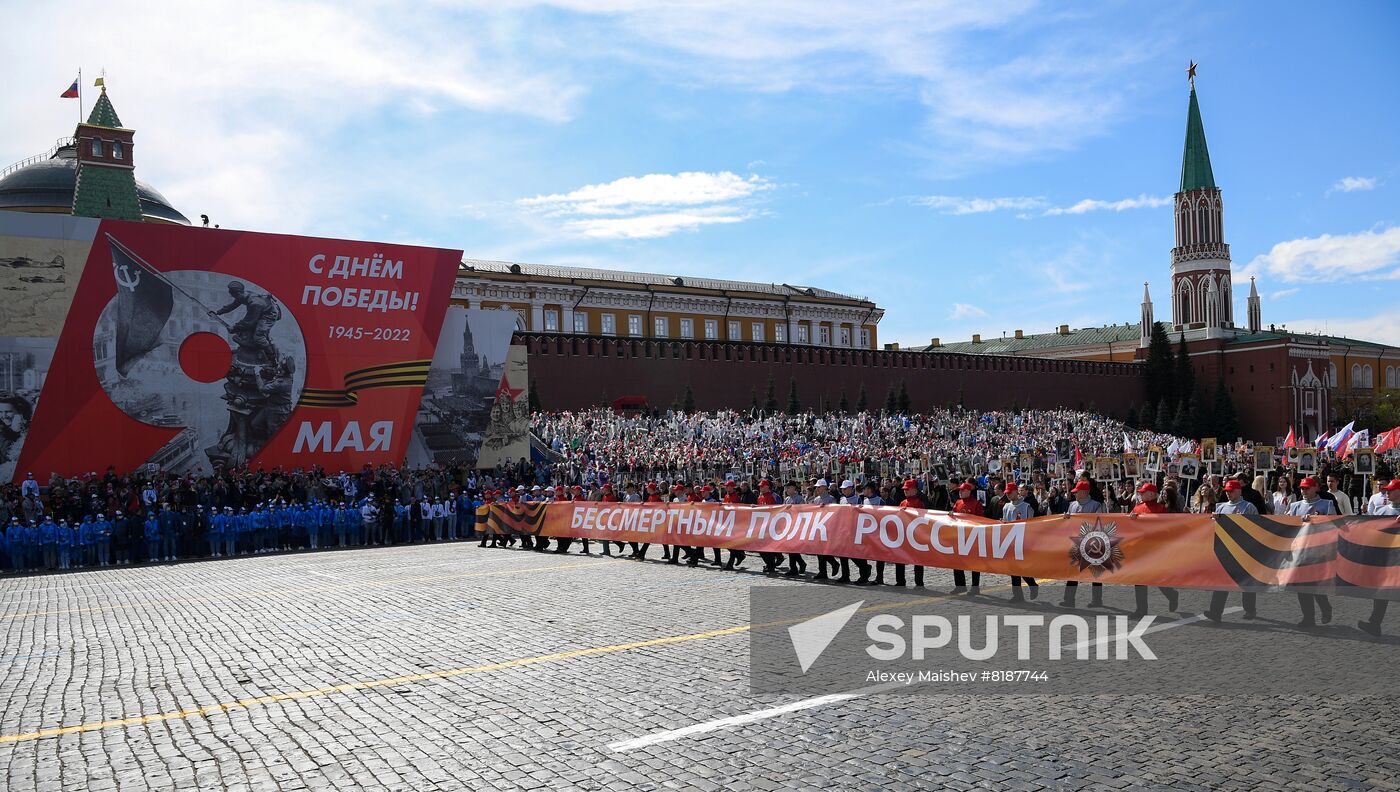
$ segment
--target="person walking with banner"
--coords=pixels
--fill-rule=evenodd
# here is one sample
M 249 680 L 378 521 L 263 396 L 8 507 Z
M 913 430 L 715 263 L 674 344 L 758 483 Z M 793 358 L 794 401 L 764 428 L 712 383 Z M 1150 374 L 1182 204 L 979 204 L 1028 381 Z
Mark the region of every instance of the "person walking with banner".
M 1311 516 L 1323 516 L 1336 514 L 1334 502 L 1319 497 L 1319 484 L 1313 476 L 1306 476 L 1299 483 L 1303 498 L 1290 505 L 1287 515 L 1302 517 L 1306 523 Z M 1316 619 L 1319 614 L 1321 623 L 1326 624 L 1331 621 L 1332 611 L 1328 597 L 1323 594 L 1308 592 L 1297 592 L 1302 618 L 1299 623 L 1299 628 L 1308 629 L 1316 627 Z
M 1223 484 L 1226 500 L 1216 505 L 1214 513 L 1218 515 L 1235 515 L 1256 516 L 1260 513 L 1255 505 L 1243 497 L 1243 484 L 1235 479 L 1230 479 Z M 1211 621 L 1217 622 L 1221 620 L 1228 595 L 1226 591 L 1217 591 L 1212 594 L 1209 607 L 1205 614 Z M 1251 620 L 1256 618 L 1257 593 L 1245 590 L 1242 594 L 1242 601 L 1245 619 Z
M 984 516 L 984 508 L 980 500 L 975 497 L 976 489 L 970 481 L 965 481 L 958 486 L 959 497 L 953 504 L 951 510 L 952 514 L 966 514 L 978 517 Z M 980 571 L 971 571 L 971 588 L 967 586 L 967 572 L 956 567 L 953 572 L 955 586 L 951 593 L 956 594 L 967 593 L 976 596 L 980 591 Z M 902 566 L 896 569 L 898 577 L 902 571 Z M 910 482 L 905 482 L 907 487 Z M 898 584 L 903 584 L 901 579 Z
M 756 500 L 756 506 L 771 506 L 779 504 L 777 497 L 773 490 L 773 482 L 766 478 L 759 482 L 759 493 Z M 764 574 L 772 576 L 778 574 L 778 568 L 782 561 L 782 554 L 775 552 L 760 552 L 760 557 L 764 565 Z
M 1070 491 L 1074 498 L 1064 516 L 1064 520 L 1080 514 L 1095 514 L 1103 512 L 1103 504 L 1092 497 L 1093 484 L 1085 478 L 1081 478 Z M 1060 607 L 1071 609 L 1075 607 L 1078 581 L 1069 580 L 1065 584 L 1065 592 Z M 1090 607 L 1103 607 L 1102 594 L 1102 584 L 1095 582 L 1092 586 L 1092 593 Z
M 1002 509 L 1001 520 L 1007 523 L 1024 522 L 1031 519 L 1035 516 L 1031 507 L 1024 499 L 1019 487 L 1013 482 L 1007 482 L 1005 489 L 1005 495 L 1007 500 Z M 1022 602 L 1024 598 L 1021 589 L 1023 578 L 1029 589 L 1029 596 L 1033 600 L 1038 598 L 1038 585 L 1034 577 L 1012 575 L 1011 580 L 1013 602 Z
M 850 571 L 851 562 L 855 564 L 859 573 L 858 579 L 854 581 L 855 585 L 868 585 L 870 574 L 870 563 L 866 559 L 841 557 L 840 562 L 841 577 L 838 582 L 851 584 Z M 848 479 L 842 481 L 840 488 L 841 496 L 839 501 L 841 505 L 861 506 L 861 499 L 856 493 L 854 482 Z
M 901 508 L 909 508 L 923 510 L 927 510 L 929 506 L 924 496 L 919 490 L 917 481 L 911 478 L 903 482 L 904 499 L 899 504 Z M 905 586 L 905 564 L 895 564 L 895 586 Z M 924 587 L 924 567 L 920 565 L 914 565 L 914 587 Z
M 1386 495 L 1387 501 L 1382 505 L 1372 508 L 1370 514 L 1378 516 L 1392 516 L 1400 523 L 1400 479 L 1392 479 L 1381 487 L 1381 491 Z M 1388 607 L 1388 600 L 1378 597 L 1373 600 L 1372 611 L 1369 619 L 1357 621 L 1357 627 L 1368 634 L 1380 636 L 1382 623 Z
M 1139 515 L 1163 514 L 1168 511 L 1158 498 L 1158 490 L 1155 484 L 1146 480 L 1136 490 L 1136 503 L 1130 512 L 1130 518 L 1136 519 Z M 1147 614 L 1147 586 L 1134 586 L 1135 602 L 1134 618 L 1141 618 Z M 1176 612 L 1180 596 L 1175 589 L 1167 587 L 1159 587 L 1160 592 L 1167 598 L 1170 612 Z

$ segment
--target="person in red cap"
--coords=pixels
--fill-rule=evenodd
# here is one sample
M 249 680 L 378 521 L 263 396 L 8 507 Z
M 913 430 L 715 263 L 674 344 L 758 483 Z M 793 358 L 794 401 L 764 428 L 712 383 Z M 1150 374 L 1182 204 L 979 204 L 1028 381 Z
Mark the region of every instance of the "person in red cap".
M 1070 504 L 1065 515 L 1066 519 L 1079 514 L 1094 514 L 1104 512 L 1103 504 L 1092 497 L 1093 485 L 1087 476 L 1082 476 L 1070 491 L 1074 499 Z M 1065 594 L 1059 606 L 1065 608 L 1075 608 L 1078 581 L 1071 580 L 1065 582 Z M 1102 584 L 1095 582 L 1092 586 L 1092 593 L 1090 607 L 1102 607 Z
M 1372 508 L 1370 514 L 1378 516 L 1391 516 L 1400 522 L 1400 479 L 1393 479 L 1379 487 L 1380 491 L 1387 496 L 1386 502 L 1382 505 Z M 1368 620 L 1358 621 L 1357 628 L 1372 635 L 1380 635 L 1381 627 L 1388 605 L 1388 600 L 1380 598 L 1374 598 L 1371 616 Z
M 899 503 L 900 508 L 928 509 L 927 501 L 919 490 L 917 481 L 911 478 L 903 481 L 903 489 L 904 499 Z M 905 586 L 905 564 L 895 564 L 895 586 Z M 914 587 L 924 587 L 924 567 L 920 565 L 914 565 Z M 882 569 L 878 576 L 883 578 Z
M 759 481 L 759 493 L 756 500 L 756 506 L 774 506 L 779 504 L 777 496 L 773 490 L 773 482 L 766 478 Z M 778 569 L 782 562 L 782 554 L 775 552 L 761 552 L 759 554 L 764 566 L 763 574 L 773 576 L 778 575 Z
M 599 501 L 603 503 L 617 503 L 619 500 L 615 493 L 611 483 L 603 483 L 600 488 L 600 492 Z M 611 557 L 610 549 L 612 544 L 616 544 L 619 552 L 619 558 L 625 546 L 623 542 L 612 540 L 602 540 L 602 555 Z
M 967 514 L 980 517 L 984 515 L 984 509 L 981 502 L 975 496 L 975 487 L 970 481 L 964 481 L 958 488 L 959 497 L 952 505 L 951 512 L 955 514 Z M 971 571 L 971 588 L 967 587 L 966 571 L 954 568 L 953 572 L 955 585 L 952 593 L 959 594 L 966 592 L 976 596 L 980 590 L 980 571 Z
M 1158 500 L 1158 489 L 1152 481 L 1144 481 L 1136 490 L 1136 503 L 1130 513 L 1133 518 L 1143 515 L 1167 514 L 1166 506 Z M 1148 594 L 1146 586 L 1134 586 L 1136 605 L 1133 617 L 1140 618 L 1146 615 Z M 1179 601 L 1179 594 L 1175 589 L 1167 587 L 1159 587 L 1160 592 L 1167 598 L 1170 612 L 1176 612 Z
M 1001 517 L 1003 522 L 1012 523 L 1028 521 L 1035 516 L 1030 504 L 1024 500 L 1020 487 L 1013 481 L 1008 481 L 1004 490 L 1006 501 L 1002 508 Z M 1015 602 L 1023 601 L 1021 586 L 1023 579 L 1029 588 L 1029 594 L 1032 601 L 1038 597 L 1038 584 L 1033 577 L 1012 575 L 1011 580 L 1013 589 L 1011 598 Z
M 1336 515 L 1336 505 L 1331 501 L 1320 497 L 1318 480 L 1311 476 L 1306 476 L 1298 483 L 1303 497 L 1289 506 L 1288 515 L 1302 517 L 1306 521 L 1313 516 Z M 1321 622 L 1325 624 L 1330 622 L 1332 613 L 1330 602 L 1326 595 L 1301 591 L 1297 593 L 1302 617 L 1298 625 L 1301 629 L 1309 629 L 1316 626 L 1316 619 L 1320 612 Z
M 653 481 L 648 481 L 645 486 L 645 493 L 644 502 L 651 504 L 664 502 L 664 498 L 661 494 L 657 483 Z M 641 543 L 631 542 L 632 552 L 632 558 L 636 560 L 645 560 L 646 554 L 649 549 L 649 543 Z
M 1236 514 L 1256 517 L 1260 512 L 1251 502 L 1243 498 L 1243 485 L 1239 480 L 1231 479 L 1224 482 L 1223 489 L 1226 499 L 1215 506 L 1214 513 L 1223 515 Z M 1217 591 L 1212 593 L 1210 604 L 1204 615 L 1211 620 L 1217 622 L 1221 621 L 1229 592 Z M 1251 620 L 1256 618 L 1256 608 L 1257 596 L 1255 592 L 1242 592 L 1244 618 Z

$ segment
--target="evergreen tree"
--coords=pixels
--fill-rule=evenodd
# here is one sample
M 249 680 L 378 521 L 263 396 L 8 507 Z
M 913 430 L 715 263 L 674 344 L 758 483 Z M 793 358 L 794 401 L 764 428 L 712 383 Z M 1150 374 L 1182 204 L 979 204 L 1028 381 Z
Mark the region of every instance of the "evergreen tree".
M 856 405 L 856 410 L 862 412 L 868 410 L 868 398 L 865 384 L 862 380 L 859 390 Z
M 543 410 L 539 397 L 539 393 L 537 381 L 532 380 L 530 383 L 527 404 L 530 412 L 539 412 Z
M 1171 430 L 1172 434 L 1181 437 L 1190 437 L 1192 433 L 1193 428 L 1186 400 L 1178 402 L 1176 412 L 1171 424 L 1172 428 Z
M 849 402 L 845 391 L 843 388 L 839 402 L 839 409 L 841 413 L 849 413 Z
M 751 410 L 756 412 L 758 410 L 759 406 L 757 398 L 756 386 L 751 387 Z
M 909 415 L 911 408 L 911 403 L 907 388 L 906 382 L 902 379 L 899 383 L 897 398 L 897 407 L 900 414 L 905 415 Z
M 1184 339 L 1184 332 L 1178 343 L 1175 360 L 1174 391 L 1179 401 L 1186 401 L 1194 394 L 1196 385 L 1194 371 Z
M 1173 415 L 1165 399 L 1161 399 L 1158 403 L 1154 425 L 1155 432 L 1170 433 L 1172 430 L 1172 419 Z
M 1170 342 L 1162 323 L 1156 321 L 1152 328 L 1144 369 L 1145 389 L 1150 404 L 1152 400 L 1164 400 L 1171 404 L 1175 402 L 1176 391 L 1173 386 L 1174 370 L 1174 362 Z
M 884 408 L 885 414 L 892 415 L 897 412 L 898 406 L 895 388 L 892 383 L 888 388 Z
M 1135 430 L 1140 428 L 1138 421 L 1140 413 L 1135 404 L 1128 408 L 1123 421 L 1126 428 Z
M 1217 384 L 1213 407 L 1215 430 L 1215 436 L 1223 443 L 1232 443 L 1239 437 L 1240 429 L 1233 402 L 1222 375 Z
M 802 411 L 798 397 L 798 391 L 795 376 L 790 381 L 790 386 L 787 407 L 787 414 L 791 415 L 795 415 Z
M 763 408 L 766 413 L 771 415 L 777 413 L 779 409 L 779 404 L 776 397 L 776 391 L 775 382 L 773 377 L 770 373 L 766 391 L 766 396 Z
M 685 387 L 682 400 L 682 408 L 688 413 L 692 413 L 696 410 L 695 398 L 692 386 L 688 383 Z
M 1192 390 L 1187 403 L 1187 411 L 1189 427 L 1189 432 L 1187 436 L 1196 439 L 1208 436 L 1213 426 L 1208 413 L 1204 406 L 1199 390 Z
M 1138 416 L 1138 428 L 1148 430 L 1155 430 L 1156 426 L 1156 414 L 1150 402 L 1145 402 L 1142 406 Z

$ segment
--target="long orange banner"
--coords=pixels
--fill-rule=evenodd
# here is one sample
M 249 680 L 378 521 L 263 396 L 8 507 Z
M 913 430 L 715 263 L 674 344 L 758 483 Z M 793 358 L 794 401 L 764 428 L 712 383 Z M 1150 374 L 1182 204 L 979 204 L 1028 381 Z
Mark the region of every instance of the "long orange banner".
M 489 532 L 833 556 L 1041 578 L 1226 590 L 1303 586 L 1337 589 L 1400 589 L 1400 523 L 1390 517 L 1333 517 L 1312 519 L 1226 515 L 1155 515 L 1095 514 L 1044 517 L 1016 523 L 898 507 L 818 506 L 740 506 L 721 504 L 630 504 L 587 502 L 558 502 L 546 504 L 491 504 L 483 528 Z

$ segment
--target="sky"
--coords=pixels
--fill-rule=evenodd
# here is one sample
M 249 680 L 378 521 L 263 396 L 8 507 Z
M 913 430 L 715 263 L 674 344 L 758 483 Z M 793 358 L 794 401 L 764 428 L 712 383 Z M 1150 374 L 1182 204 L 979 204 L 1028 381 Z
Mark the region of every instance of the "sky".
M 0 165 L 40 153 L 73 130 L 78 102 L 57 98 L 82 67 L 89 109 L 92 78 L 103 72 L 121 121 L 135 130 L 136 173 L 192 219 L 204 212 L 222 227 L 423 244 L 464 250 L 467 257 L 803 284 L 868 297 L 885 309 L 880 341 L 911 344 L 1137 321 L 1143 282 L 1150 283 L 1158 318 L 1167 318 L 1172 195 L 1179 182 L 1188 97 L 1186 64 L 1199 61 L 1197 86 L 1216 182 L 1222 188 L 1240 325 L 1251 275 L 1258 278 L 1265 322 L 1400 343 L 1400 108 L 1394 83 L 1400 72 L 1400 7 L 1393 3 L 999 3 L 686 0 L 647 3 L 630 0 L 430 0 L 409 4 L 307 0 L 134 4 L 114 14 L 109 3 L 0 1 L 11 29 L 0 101 Z

